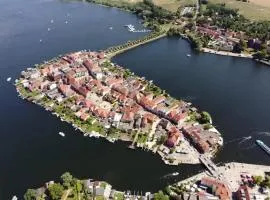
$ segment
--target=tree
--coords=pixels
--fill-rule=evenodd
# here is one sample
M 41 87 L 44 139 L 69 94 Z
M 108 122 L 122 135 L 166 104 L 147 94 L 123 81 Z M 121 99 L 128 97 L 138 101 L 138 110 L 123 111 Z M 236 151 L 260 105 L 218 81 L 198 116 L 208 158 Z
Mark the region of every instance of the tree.
M 240 39 L 239 44 L 241 48 L 242 49 L 246 49 L 247 47 L 247 42 L 242 39 Z
M 206 123 L 210 123 L 211 121 L 211 117 L 209 113 L 205 111 L 204 110 L 201 114 L 200 120 L 199 118 L 200 123 L 205 124 Z
M 56 184 L 53 184 L 48 187 L 49 195 L 52 200 L 59 200 L 63 194 L 63 191 L 64 189 L 62 185 L 58 183 L 54 183 Z
M 154 194 L 154 200 L 169 200 L 169 196 L 164 194 L 162 191 L 158 191 L 160 192 Z
M 268 176 L 266 176 L 264 180 L 261 182 L 260 186 L 265 187 L 266 187 L 270 188 L 270 177 Z
M 263 177 L 261 176 L 254 176 L 254 182 L 256 185 L 260 185 L 262 183 L 263 179 Z
M 37 193 L 36 190 L 32 189 L 28 189 L 24 195 L 24 199 L 27 200 L 36 200 Z
M 69 188 L 71 185 L 73 178 L 73 177 L 69 172 L 65 172 L 61 177 L 62 183 L 63 181 L 63 185 L 65 188 Z

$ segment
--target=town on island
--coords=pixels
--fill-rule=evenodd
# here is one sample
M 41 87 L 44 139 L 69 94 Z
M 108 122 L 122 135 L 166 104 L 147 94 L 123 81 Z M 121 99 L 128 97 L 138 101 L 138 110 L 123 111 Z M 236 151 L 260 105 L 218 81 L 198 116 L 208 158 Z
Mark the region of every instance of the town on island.
M 65 121 L 69 122 L 86 136 L 95 137 L 102 137 L 111 142 L 121 140 L 129 142 L 129 148 L 140 148 L 151 151 L 160 155 L 166 164 L 177 165 L 182 163 L 195 164 L 200 163 L 204 165 L 206 170 L 185 180 L 169 185 L 165 189 L 153 194 L 149 192 L 145 193 L 128 191 L 124 192 L 113 190 L 110 184 L 93 180 L 79 180 L 73 177 L 68 173 L 64 174 L 60 183 L 50 181 L 40 188 L 36 189 L 28 189 L 23 198 L 27 199 L 141 199 L 220 199 L 225 200 L 234 198 L 241 199 L 266 199 L 270 185 L 269 166 L 253 165 L 238 163 L 229 163 L 218 166 L 210 160 L 223 144 L 222 135 L 213 127 L 211 118 L 208 113 L 199 111 L 189 103 L 172 97 L 154 83 L 136 75 L 129 70 L 111 62 L 103 51 L 98 52 L 90 51 L 79 51 L 55 58 L 33 68 L 29 68 L 21 73 L 21 78 L 16 81 L 16 87 L 19 94 L 22 98 L 37 104 L 43 107 Z M 168 176 L 179 175 L 172 173 Z
M 60 182 L 51 181 L 37 189 L 28 189 L 23 198 L 27 200 L 38 199 L 63 199 L 113 199 L 117 200 L 128 199 L 153 199 L 157 200 L 180 199 L 188 200 L 203 199 L 220 199 L 224 200 L 233 199 L 245 200 L 256 199 L 269 199 L 270 177 L 270 171 L 269 166 L 247 164 L 235 162 L 217 165 L 211 160 L 223 145 L 223 138 L 220 132 L 214 127 L 210 114 L 205 111 L 199 110 L 190 103 L 173 97 L 151 80 L 136 75 L 128 69 L 111 62 L 112 57 L 125 51 L 166 36 L 180 36 L 188 40 L 194 48 L 200 51 L 228 56 L 252 58 L 269 66 L 270 48 L 269 21 L 256 21 L 249 19 L 223 4 L 214 4 L 205 0 L 199 0 L 192 4 L 188 4 L 172 12 L 157 5 L 150 0 L 136 1 L 132 3 L 124 1 L 87 0 L 91 2 L 131 11 L 141 17 L 145 26 L 149 28 L 143 31 L 150 33 L 142 38 L 109 48 L 103 51 L 90 51 L 85 50 L 62 55 L 21 72 L 21 77 L 14 82 L 20 97 L 41 106 L 64 121 L 68 122 L 76 129 L 80 130 L 85 137 L 101 137 L 112 143 L 118 140 L 125 141 L 131 149 L 139 148 L 159 155 L 167 165 L 194 164 L 201 164 L 206 168 L 203 172 L 181 181 L 170 185 L 156 193 L 136 191 L 115 191 L 110 184 L 103 181 L 89 179 L 85 180 L 79 180 L 67 172 L 61 176 Z M 269 155 L 270 149 L 262 143 L 258 143 Z M 132 25 L 127 25 L 130 32 L 137 32 Z M 65 137 L 64 132 L 58 132 L 61 136 Z M 168 176 L 175 176 L 179 174 L 172 173 Z

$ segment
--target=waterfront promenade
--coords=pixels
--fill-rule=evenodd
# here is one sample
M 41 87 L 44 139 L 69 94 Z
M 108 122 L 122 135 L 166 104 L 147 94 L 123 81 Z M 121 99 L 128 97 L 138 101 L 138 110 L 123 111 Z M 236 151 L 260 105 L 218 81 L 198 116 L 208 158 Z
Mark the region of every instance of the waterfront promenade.
M 230 162 L 217 167 L 217 171 L 226 179 L 219 179 L 223 181 L 226 180 L 229 187 L 230 187 L 231 191 L 236 191 L 239 187 L 240 182 L 241 184 L 241 175 L 244 174 L 251 176 L 253 175 L 260 176 L 264 176 L 265 172 L 270 172 L 270 167 L 265 165 L 261 165 L 242 163 L 234 162 Z M 203 177 L 208 176 L 215 178 L 212 174 L 208 173 L 210 172 L 206 170 L 204 171 L 199 173 L 195 175 L 183 180 L 178 182 L 177 184 L 179 185 L 184 184 L 184 185 L 188 184 L 191 185 L 196 182 L 202 179 Z

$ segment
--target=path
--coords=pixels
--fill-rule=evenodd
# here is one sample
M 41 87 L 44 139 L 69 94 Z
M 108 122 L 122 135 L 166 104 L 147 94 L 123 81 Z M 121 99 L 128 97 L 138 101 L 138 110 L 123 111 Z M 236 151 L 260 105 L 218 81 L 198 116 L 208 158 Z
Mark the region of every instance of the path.
M 154 32 L 144 37 L 133 41 L 129 41 L 121 45 L 116 46 L 108 48 L 103 52 L 108 56 L 106 57 L 111 58 L 118 54 L 122 53 L 126 51 L 137 47 L 144 44 L 157 40 L 166 36 L 166 32 L 162 32 L 164 31 L 160 32 Z
M 72 189 L 67 189 L 69 190 L 66 190 L 61 198 L 61 200 L 66 200 L 70 193 Z

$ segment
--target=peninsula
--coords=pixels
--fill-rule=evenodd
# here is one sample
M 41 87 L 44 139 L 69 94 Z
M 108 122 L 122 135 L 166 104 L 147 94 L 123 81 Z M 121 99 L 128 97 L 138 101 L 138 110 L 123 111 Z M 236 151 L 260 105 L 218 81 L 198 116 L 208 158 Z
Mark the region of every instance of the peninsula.
M 103 137 L 112 142 L 119 140 L 130 141 L 130 148 L 138 147 L 146 150 L 150 150 L 160 155 L 166 164 L 177 165 L 181 163 L 188 163 L 193 164 L 200 163 L 200 158 L 201 154 L 210 159 L 224 142 L 220 134 L 212 125 L 212 119 L 208 113 L 199 111 L 189 103 L 172 97 L 163 90 L 154 84 L 153 81 L 148 81 L 143 77 L 138 77 L 133 73 L 113 63 L 108 59 L 108 55 L 103 52 L 81 51 L 61 56 L 37 66 L 34 68 L 29 68 L 21 73 L 21 78 L 16 81 L 16 87 L 21 97 L 40 105 L 62 119 L 72 124 L 76 128 L 82 131 L 85 136 Z

